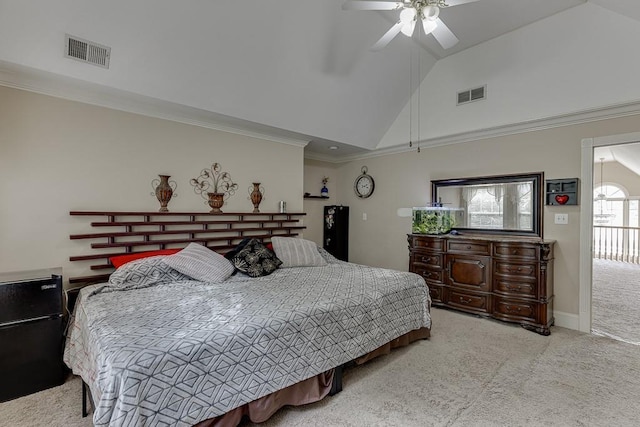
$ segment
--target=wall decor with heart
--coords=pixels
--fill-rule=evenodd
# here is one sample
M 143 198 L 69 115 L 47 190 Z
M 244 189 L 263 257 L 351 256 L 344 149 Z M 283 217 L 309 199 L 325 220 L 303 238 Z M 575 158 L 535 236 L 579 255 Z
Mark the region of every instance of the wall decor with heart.
M 548 205 L 562 206 L 569 205 L 578 205 L 578 200 L 579 178 L 567 178 L 565 179 L 556 179 L 546 180 L 545 193 L 545 204 Z

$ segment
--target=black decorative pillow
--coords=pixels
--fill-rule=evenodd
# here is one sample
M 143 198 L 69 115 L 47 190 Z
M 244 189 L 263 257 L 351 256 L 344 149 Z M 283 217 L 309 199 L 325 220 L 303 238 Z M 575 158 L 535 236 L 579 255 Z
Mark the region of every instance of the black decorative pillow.
M 234 248 L 228 252 L 224 254 L 225 258 L 229 259 L 230 260 L 238 254 L 250 241 L 255 239 L 248 238 L 245 238 Z
M 269 275 L 281 265 L 282 261 L 276 257 L 275 253 L 269 249 L 257 239 L 250 239 L 230 260 L 236 269 L 252 277 L 259 277 Z

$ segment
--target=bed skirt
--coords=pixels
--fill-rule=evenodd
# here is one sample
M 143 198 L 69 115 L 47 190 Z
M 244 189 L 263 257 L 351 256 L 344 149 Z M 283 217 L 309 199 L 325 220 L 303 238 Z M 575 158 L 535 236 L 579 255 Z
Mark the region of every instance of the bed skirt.
M 319 401 L 330 393 L 334 380 L 341 382 L 341 378 L 335 378 L 337 374 L 341 377 L 342 369 L 333 369 L 275 392 L 237 408 L 221 416 L 209 419 L 196 424 L 195 427 L 236 427 L 245 415 L 254 423 L 264 422 L 281 408 L 288 405 L 293 406 L 298 406 Z M 410 332 L 401 336 L 371 352 L 354 360 L 355 364 L 359 365 L 382 355 L 389 354 L 392 349 L 406 346 L 415 341 L 430 338 L 430 328 L 421 328 Z

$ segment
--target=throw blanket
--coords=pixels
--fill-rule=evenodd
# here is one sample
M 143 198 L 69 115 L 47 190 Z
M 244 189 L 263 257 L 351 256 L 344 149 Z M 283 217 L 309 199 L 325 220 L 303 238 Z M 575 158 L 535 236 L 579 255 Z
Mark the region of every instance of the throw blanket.
M 283 268 L 266 277 L 252 279 L 239 274 L 219 284 L 186 280 L 118 291 L 99 292 L 100 286 L 84 288 L 79 299 L 65 351 L 65 362 L 89 384 L 96 406 L 93 420 L 96 426 L 188 426 L 225 413 L 241 405 L 350 361 L 412 330 L 430 326 L 428 290 L 423 279 L 416 274 L 338 262 L 322 267 Z

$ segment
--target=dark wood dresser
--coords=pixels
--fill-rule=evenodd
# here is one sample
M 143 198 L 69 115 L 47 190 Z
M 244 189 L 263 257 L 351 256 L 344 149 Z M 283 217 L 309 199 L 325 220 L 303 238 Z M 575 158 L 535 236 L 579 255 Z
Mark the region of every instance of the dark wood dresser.
M 429 286 L 433 305 L 446 307 L 514 323 L 518 323 L 525 328 L 543 335 L 550 335 L 550 326 L 554 323 L 553 312 L 553 251 L 554 241 L 523 237 L 467 234 L 463 235 L 428 235 L 410 234 L 408 238 L 410 253 L 410 271 L 422 275 Z

